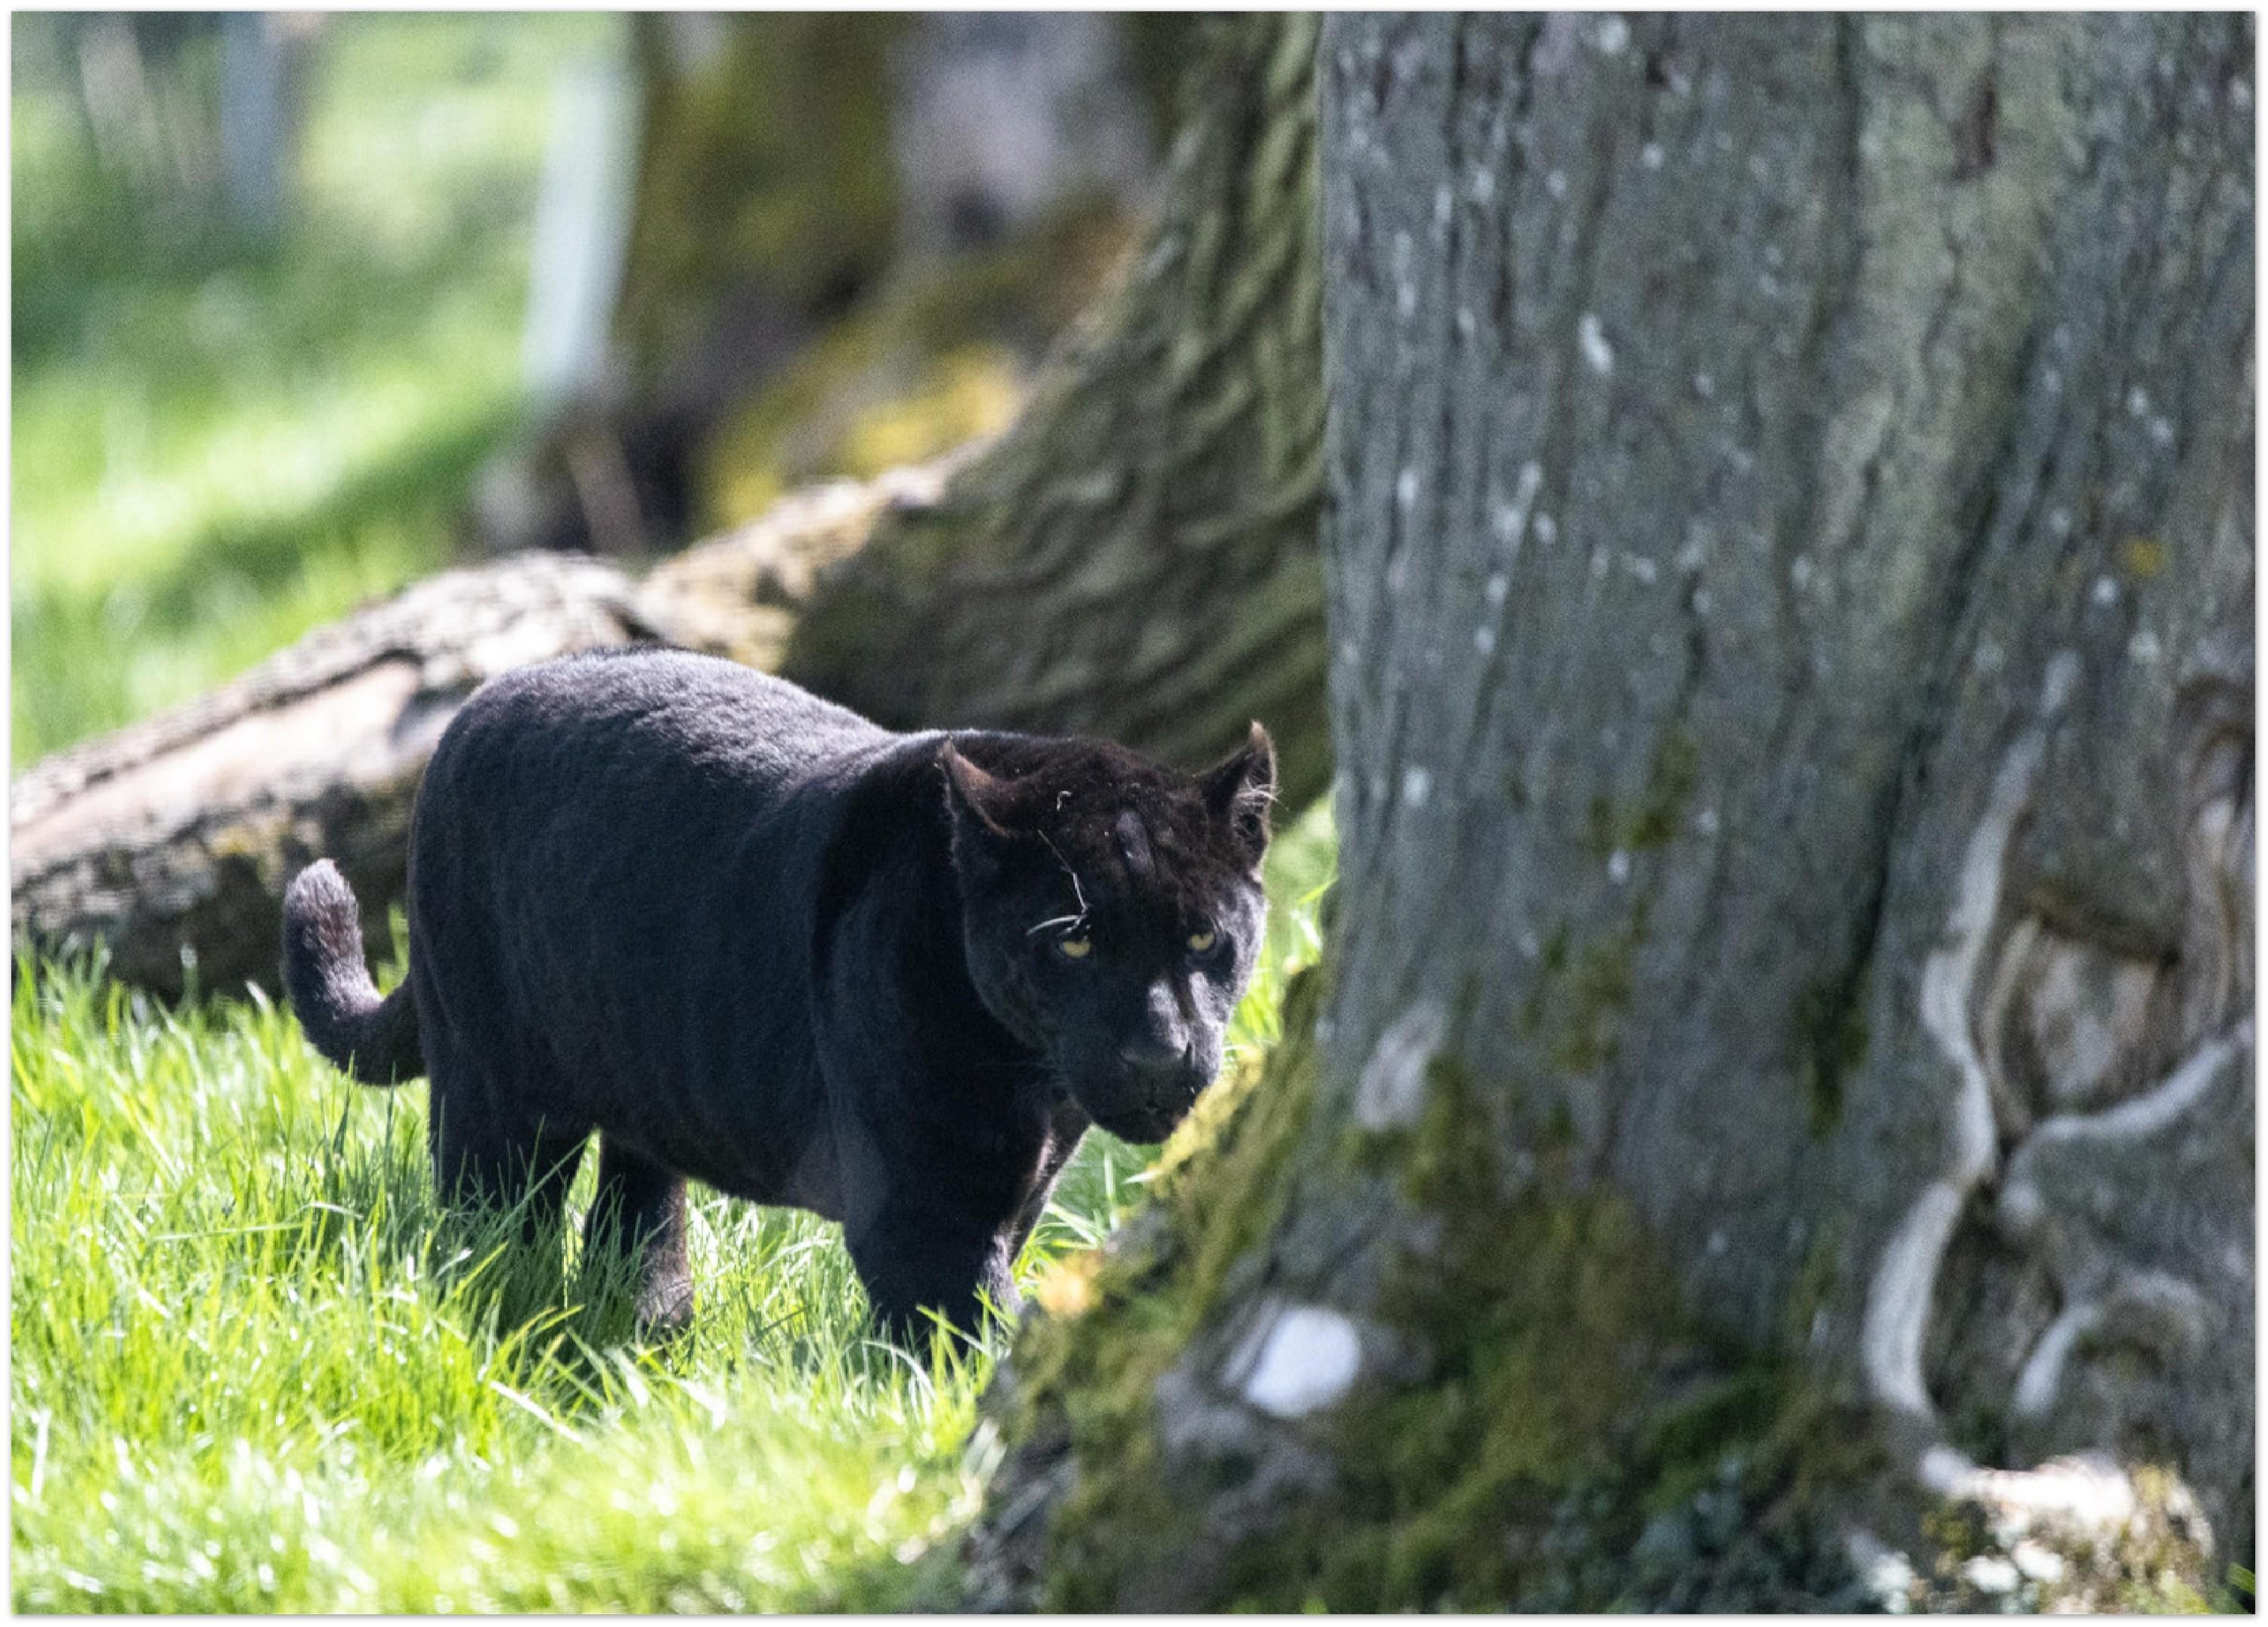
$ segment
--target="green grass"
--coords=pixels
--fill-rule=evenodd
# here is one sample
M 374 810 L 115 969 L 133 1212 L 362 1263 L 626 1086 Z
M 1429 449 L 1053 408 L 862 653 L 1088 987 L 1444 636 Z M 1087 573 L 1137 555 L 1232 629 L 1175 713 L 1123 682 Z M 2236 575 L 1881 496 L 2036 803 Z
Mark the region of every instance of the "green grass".
M 322 622 L 445 563 L 474 472 L 519 421 L 520 328 L 535 188 L 556 72 L 608 50 L 621 24 L 600 14 L 421 16 L 334 16 L 313 55 L 289 229 L 273 246 L 234 239 L 203 210 L 167 210 L 97 171 L 34 19 L 17 27 L 12 158 L 11 760 L 18 763 L 196 695 Z
M 312 1056 L 290 1016 L 261 1001 L 159 1009 L 75 968 L 19 967 L 12 1004 L 11 1486 L 14 1604 L 25 1611 L 883 1609 L 949 1600 L 954 1551 L 1000 1448 L 976 1416 L 993 1352 L 939 1344 L 918 1364 L 873 1343 L 836 1229 L 806 1216 L 703 1196 L 692 1226 L 698 1307 L 689 1338 L 670 1349 L 633 1343 L 619 1277 L 558 1261 L 437 1213 L 423 1153 L 424 1087 L 356 1088 Z M 1315 910 L 1335 851 L 1322 810 L 1279 837 L 1269 870 L 1276 907 L 1264 964 L 1231 1040 L 1246 1053 L 1272 1041 L 1287 971 L 1315 953 Z M 1145 1150 L 1090 1136 L 1020 1269 L 1027 1282 L 1060 1252 L 1094 1242 L 1139 1196 Z

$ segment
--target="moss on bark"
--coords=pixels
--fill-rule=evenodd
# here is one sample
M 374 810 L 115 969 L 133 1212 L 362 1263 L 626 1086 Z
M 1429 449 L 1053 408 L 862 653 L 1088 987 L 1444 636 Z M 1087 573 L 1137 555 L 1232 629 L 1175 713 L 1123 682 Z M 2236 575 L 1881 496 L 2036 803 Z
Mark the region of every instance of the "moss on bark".
M 1269 1064 L 1226 1084 L 1169 1147 L 1153 1207 L 1071 1293 L 1041 1296 L 1075 1313 L 1035 1320 L 1019 1343 L 1002 1425 L 1021 1447 L 994 1489 L 993 1512 L 1027 1506 L 1013 1542 L 978 1541 L 994 1601 L 1062 1610 L 1174 1609 L 1349 1609 L 1855 1605 L 1855 1580 L 1818 1512 L 1823 1491 L 1874 1466 L 1868 1436 L 1781 1363 L 1716 1343 L 1690 1310 L 1627 1203 L 1609 1189 L 1580 1186 L 1557 1159 L 1523 1181 L 1499 1168 L 1473 1086 L 1453 1065 L 1434 1066 L 1425 1113 L 1410 1129 L 1340 1138 L 1344 1158 L 1303 1161 L 1314 1102 L 1320 975 L 1308 974 L 1287 999 L 1285 1042 Z M 1278 1430 L 1191 1372 L 1204 1329 L 1282 1277 L 1278 1233 L 1296 1185 L 1338 1181 L 1377 1190 L 1415 1218 L 1362 1322 L 1403 1358 L 1366 1372 L 1337 1406 Z M 1203 1491 L 1232 1494 L 1286 1473 L 1285 1462 L 1330 1469 L 1277 1520 L 1230 1530 L 1202 1518 Z M 1191 1424 L 1223 1408 L 1239 1415 L 1232 1426 Z

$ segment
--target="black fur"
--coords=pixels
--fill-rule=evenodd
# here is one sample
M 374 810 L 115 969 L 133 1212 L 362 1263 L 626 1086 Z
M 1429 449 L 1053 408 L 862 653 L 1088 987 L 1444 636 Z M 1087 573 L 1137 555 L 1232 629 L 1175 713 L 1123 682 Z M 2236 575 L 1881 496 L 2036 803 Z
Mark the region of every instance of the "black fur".
M 505 675 L 475 695 L 451 724 L 429 765 L 412 821 L 408 980 L 382 1003 L 363 967 L 351 892 L 328 862 L 302 872 L 286 895 L 285 984 L 313 1044 L 365 1081 L 431 1071 L 436 1178 L 454 1199 L 527 1200 L 531 1229 L 551 1226 L 591 1130 L 603 1138 L 592 1235 L 620 1235 L 639 1250 L 641 1317 L 678 1323 L 691 1306 L 682 1236 L 685 1176 L 756 1202 L 796 1204 L 839 1220 L 877 1314 L 902 1332 L 928 1307 L 972 1327 L 981 1294 L 1012 1311 L 1012 1263 L 1062 1167 L 1091 1121 L 1141 1141 L 1164 1136 L 1219 1067 L 1224 1024 L 1251 974 L 1265 913 L 1256 871 L 1266 845 L 1275 761 L 1265 732 L 1205 776 L 1181 775 L 1107 742 L 985 733 L 896 734 L 749 668 L 675 652 L 579 655 Z

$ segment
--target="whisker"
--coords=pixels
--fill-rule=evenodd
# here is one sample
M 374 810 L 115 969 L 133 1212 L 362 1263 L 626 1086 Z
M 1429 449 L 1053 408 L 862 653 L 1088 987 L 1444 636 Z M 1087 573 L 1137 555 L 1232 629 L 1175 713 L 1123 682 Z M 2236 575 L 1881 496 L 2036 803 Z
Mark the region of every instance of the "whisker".
M 1050 839 L 1041 832 L 1040 837 L 1071 881 L 1079 907 L 1079 918 L 1084 918 L 1089 909 L 1076 872 L 1067 864 Z

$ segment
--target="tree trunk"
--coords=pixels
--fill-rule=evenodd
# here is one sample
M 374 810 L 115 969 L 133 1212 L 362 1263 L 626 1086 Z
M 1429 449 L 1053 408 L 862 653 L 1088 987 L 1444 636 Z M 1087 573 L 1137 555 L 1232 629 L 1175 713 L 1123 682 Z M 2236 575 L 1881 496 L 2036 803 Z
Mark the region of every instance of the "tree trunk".
M 992 1600 L 1076 1608 L 1769 1608 L 1867 1601 L 2162 1604 L 2250 1556 L 2252 1507 L 2252 23 L 2243 17 L 1382 18 L 1330 17 L 1321 43 L 1333 717 L 1342 855 L 1328 983 L 1300 991 L 1265 1078 L 1226 1087 L 1170 1155 L 1156 1209 L 1094 1279 L 1050 1299 L 1089 1308 L 1027 1331 L 1004 1415 L 1017 1439 L 976 1546 Z
M 329 851 L 360 889 L 373 934 L 401 893 L 408 807 L 426 752 L 458 703 L 499 660 L 460 659 L 465 646 L 509 651 L 511 665 L 591 644 L 659 636 L 785 674 L 892 724 L 1096 732 L 1189 765 L 1231 749 L 1256 716 L 1274 731 L 1286 803 L 1310 801 L 1329 777 L 1319 552 L 1321 391 L 1312 174 L 1312 18 L 1265 15 L 1224 26 L 1192 89 L 1196 116 L 1138 274 L 1099 314 L 1096 338 L 1061 359 L 1024 421 L 938 488 L 940 467 L 787 500 L 754 526 L 667 560 L 638 587 L 610 567 L 521 563 L 442 578 L 311 638 L 216 696 L 34 766 L 18 783 L 11 805 L 17 937 L 41 945 L 107 941 L 117 975 L 168 994 L 183 988 L 185 948 L 209 990 L 271 977 L 282 883 L 303 862 Z
M 957 480 L 942 504 L 891 517 L 799 622 L 787 655 L 787 674 L 894 726 L 951 718 L 975 725 L 1098 732 L 1176 761 L 1194 761 L 1233 748 L 1256 714 L 1277 733 L 1286 800 L 1310 799 L 1327 784 L 1322 584 L 1314 536 L 1320 508 L 1322 402 L 1313 172 L 1313 17 L 1259 13 L 1217 25 L 1187 93 L 1193 117 L 1171 160 L 1160 219 L 1126 288 L 1073 344 L 1008 434 Z

